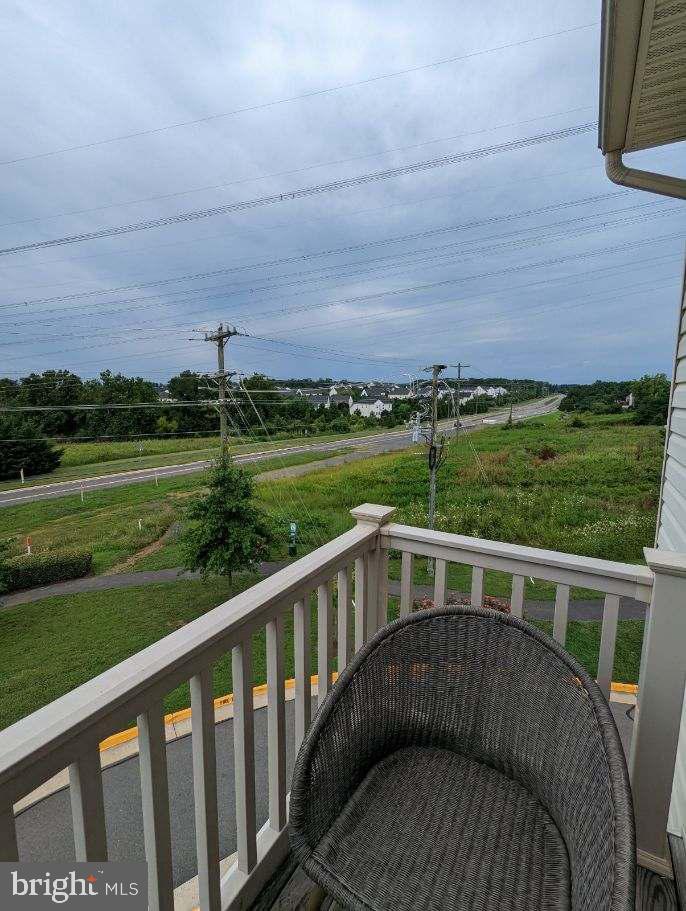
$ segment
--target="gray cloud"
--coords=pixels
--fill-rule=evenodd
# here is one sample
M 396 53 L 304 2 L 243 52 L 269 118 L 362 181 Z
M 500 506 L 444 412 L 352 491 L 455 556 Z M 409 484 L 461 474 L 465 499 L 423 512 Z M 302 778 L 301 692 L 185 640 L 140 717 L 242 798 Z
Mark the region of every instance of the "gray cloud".
M 669 368 L 683 254 L 684 207 L 627 191 L 584 205 L 384 247 L 114 294 L 110 288 L 345 247 L 618 191 L 606 180 L 593 132 L 575 138 L 252 211 L 3 258 L 0 267 L 2 305 L 89 291 L 104 293 L 62 304 L 29 304 L 1 310 L 10 346 L 0 348 L 0 373 L 65 366 L 89 376 L 106 367 L 162 379 L 181 368 L 211 369 L 213 349 L 190 338 L 189 329 L 233 320 L 259 336 L 346 352 L 339 356 L 253 340 L 231 342 L 231 360 L 243 370 L 263 370 L 273 375 L 399 376 L 411 366 L 437 359 L 468 361 L 483 373 L 543 377 L 560 381 L 624 377 Z M 377 3 L 373 2 L 151 5 L 108 3 L 96 4 L 23 2 L 3 9 L 2 160 L 148 129 L 299 94 L 598 20 L 599 3 Z M 595 119 L 597 99 L 598 29 L 594 28 L 330 94 L 77 151 L 3 166 L 0 247 L 26 243 L 247 199 L 486 146 Z M 666 170 L 683 171 L 683 152 L 675 146 L 639 156 Z M 321 304 L 446 281 L 441 287 L 325 307 Z M 143 202 L 132 201 L 225 183 L 229 186 Z M 127 331 L 152 324 L 181 329 L 156 333 Z M 575 225 L 552 227 L 556 222 L 593 215 Z M 438 252 L 435 247 L 453 242 L 464 246 Z M 266 318 L 258 314 L 280 308 L 285 312 Z M 626 245 L 607 255 L 585 255 Z M 303 168 L 297 175 L 264 177 Z M 431 142 L 415 150 L 386 151 Z M 354 355 L 380 359 L 379 367 Z

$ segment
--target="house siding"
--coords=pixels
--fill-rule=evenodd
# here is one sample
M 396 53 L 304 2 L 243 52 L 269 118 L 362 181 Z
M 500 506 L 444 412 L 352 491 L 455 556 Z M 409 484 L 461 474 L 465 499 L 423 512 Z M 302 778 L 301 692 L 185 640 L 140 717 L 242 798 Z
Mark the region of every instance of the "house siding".
M 679 314 L 670 406 L 667 428 L 662 487 L 660 497 L 656 542 L 657 548 L 686 553 L 686 274 L 685 270 Z M 683 707 L 668 827 L 671 834 L 686 838 L 686 698 Z M 683 651 L 686 656 L 686 643 Z

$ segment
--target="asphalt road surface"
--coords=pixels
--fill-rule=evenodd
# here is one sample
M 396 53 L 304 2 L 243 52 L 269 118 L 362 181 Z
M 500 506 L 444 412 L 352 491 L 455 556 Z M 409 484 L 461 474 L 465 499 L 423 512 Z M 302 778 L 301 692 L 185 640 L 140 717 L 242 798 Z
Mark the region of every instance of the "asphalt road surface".
M 59 497 L 84 491 L 127 485 L 203 471 L 213 464 L 213 459 L 129 471 L 101 476 L 50 483 L 34 487 L 13 489 L 0 492 L 0 507 Z M 309 452 L 326 452 L 344 447 L 363 448 L 372 454 L 404 449 L 413 445 L 411 430 L 389 430 L 377 434 L 317 443 L 309 443 L 234 456 L 235 463 L 253 463 L 290 455 Z M 557 410 L 562 396 L 553 396 L 517 406 L 513 410 L 513 419 L 519 420 L 540 416 Z M 482 416 L 471 416 L 462 418 L 462 432 L 507 422 L 509 414 L 509 408 Z M 446 435 L 452 436 L 455 432 L 452 421 L 441 422 L 441 428 Z

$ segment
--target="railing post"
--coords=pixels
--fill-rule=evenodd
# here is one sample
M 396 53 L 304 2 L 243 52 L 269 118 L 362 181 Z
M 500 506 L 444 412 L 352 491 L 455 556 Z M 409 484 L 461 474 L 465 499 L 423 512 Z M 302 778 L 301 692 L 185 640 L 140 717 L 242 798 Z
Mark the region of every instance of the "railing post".
M 667 837 L 667 825 L 686 676 L 686 662 L 684 658 L 686 643 L 686 555 L 654 549 L 645 549 L 646 562 L 655 575 L 645 632 L 640 670 L 638 700 L 631 747 L 630 770 L 636 820 L 638 859 L 640 864 L 661 874 L 671 874 L 671 865 Z
M 378 630 L 382 619 L 380 615 L 384 613 L 381 602 L 385 592 L 385 585 L 381 576 L 386 567 L 386 563 L 381 558 L 380 535 L 377 534 L 375 541 L 371 542 L 367 566 L 365 615 L 367 620 L 365 632 L 365 642 Z M 357 525 L 374 526 L 378 530 L 392 518 L 397 510 L 393 507 L 389 507 L 366 503 L 351 510 L 351 514 L 357 521 Z

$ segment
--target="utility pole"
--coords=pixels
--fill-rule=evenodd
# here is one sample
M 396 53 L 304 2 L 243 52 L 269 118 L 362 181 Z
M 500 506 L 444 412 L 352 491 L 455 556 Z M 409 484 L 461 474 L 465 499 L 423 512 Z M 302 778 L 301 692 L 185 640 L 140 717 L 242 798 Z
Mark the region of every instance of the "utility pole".
M 228 439 L 226 404 L 227 381 L 233 374 L 225 371 L 225 346 L 230 338 L 242 334 L 234 327 L 229 325 L 225 327 L 220 323 L 216 332 L 205 334 L 205 340 L 215 343 L 217 347 L 217 358 L 218 368 L 216 376 L 218 387 L 218 402 L 220 421 L 220 441 L 222 453 L 226 451 Z
M 461 369 L 472 365 L 459 363 L 454 365 L 457 369 L 457 394 L 456 417 L 456 430 L 459 434 L 460 424 L 460 410 L 461 376 Z
M 440 375 L 447 365 L 435 364 L 426 369 L 431 371 L 432 375 L 431 384 L 431 420 L 428 438 L 428 463 L 430 475 L 428 521 L 430 530 L 434 528 L 435 522 L 436 478 L 438 470 L 442 464 L 444 451 L 444 437 L 438 438 L 438 382 Z

